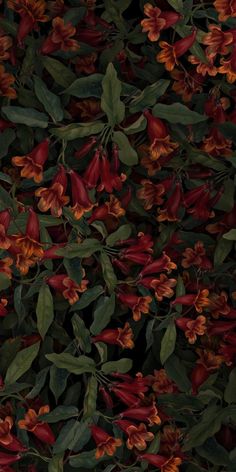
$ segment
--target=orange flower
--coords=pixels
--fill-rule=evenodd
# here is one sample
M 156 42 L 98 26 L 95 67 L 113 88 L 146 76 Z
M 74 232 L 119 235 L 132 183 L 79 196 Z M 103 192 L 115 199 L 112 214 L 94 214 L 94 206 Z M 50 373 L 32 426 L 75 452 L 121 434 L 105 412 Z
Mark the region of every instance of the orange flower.
M 171 289 L 176 286 L 177 282 L 175 279 L 170 279 L 164 274 L 160 274 L 160 278 L 159 279 L 155 279 L 150 283 L 150 287 L 154 289 L 155 293 L 155 296 L 158 301 L 162 301 L 164 297 L 169 298 L 170 298 L 174 295 L 174 291 Z
M 126 442 L 127 448 L 131 450 L 135 448 L 141 451 L 145 450 L 147 446 L 147 442 L 151 442 L 154 438 L 154 434 L 150 432 L 148 432 L 146 427 L 144 423 L 140 423 L 138 426 L 131 423 L 130 421 L 126 420 L 116 420 L 114 423 L 129 436 Z
M 217 11 L 219 15 L 219 21 L 225 22 L 228 18 L 233 17 L 233 18 L 236 17 L 236 4 L 235 0 L 215 0 L 214 5 L 214 6 Z
M 141 153 L 144 149 L 144 146 L 147 152 L 147 155 L 143 156 L 141 159 L 141 164 L 147 171 L 148 176 L 152 177 L 153 176 L 161 169 L 161 166 L 158 160 L 154 161 L 151 158 L 149 154 L 150 150 L 149 146 L 145 145 L 142 146 L 143 149 L 141 151 L 141 145 L 140 148 Z
M 184 102 L 189 102 L 194 94 L 202 91 L 203 80 L 202 76 L 193 71 L 188 72 L 175 69 L 171 73 L 171 78 L 175 79 L 173 83 L 172 88 L 177 94 L 181 96 Z
M 197 65 L 196 70 L 198 74 L 201 74 L 204 78 L 208 73 L 208 75 L 213 77 L 217 75 L 218 71 L 216 66 L 214 65 L 213 58 L 211 57 L 207 57 L 207 63 L 202 62 L 199 58 L 193 55 L 191 55 L 188 57 L 188 61 L 192 64 Z
M 151 376 L 152 384 L 152 388 L 154 392 L 158 395 L 165 394 L 171 394 L 176 392 L 177 388 L 174 382 L 168 377 L 166 372 L 164 368 L 159 370 L 154 370 L 154 376 Z
M 232 140 L 225 138 L 218 128 L 214 127 L 213 127 L 208 136 L 204 138 L 203 143 L 201 147 L 203 151 L 214 156 L 231 156 L 232 152 Z M 235 80 L 236 78 L 236 72 L 235 74 Z
M 142 31 L 144 32 L 148 32 L 148 37 L 150 41 L 156 41 L 158 40 L 160 36 L 160 32 L 164 27 L 166 23 L 166 22 L 164 18 L 160 18 L 161 12 L 161 10 L 157 7 L 153 7 L 150 3 L 146 3 L 144 6 L 144 14 L 149 18 L 141 20 Z
M 36 190 L 35 195 L 40 198 L 38 205 L 39 210 L 43 212 L 50 210 L 52 215 L 57 217 L 61 217 L 63 207 L 69 202 L 69 197 L 65 195 L 67 184 L 67 179 L 64 167 L 60 165 L 59 170 L 53 179 L 51 186 L 48 188 L 40 188 Z
M 10 56 L 10 54 L 8 50 L 9 49 L 12 47 L 13 42 L 11 37 L 3 35 L 4 36 L 0 36 L 0 59 L 1 61 L 6 60 L 8 60 Z
M 165 425 L 167 426 L 164 426 L 160 436 L 161 440 L 160 447 L 160 454 L 165 454 L 163 455 L 171 456 L 175 454 L 177 454 L 181 451 L 180 444 L 183 435 L 179 429 L 175 427 L 170 425 Z
M 26 36 L 35 28 L 37 27 L 37 22 L 44 22 L 48 21 L 48 17 L 45 15 L 46 3 L 44 0 L 8 0 L 7 4 L 9 8 L 14 10 L 20 15 L 21 19 L 18 27 L 17 36 L 18 42 L 21 43 Z
M 220 367 L 224 360 L 223 356 L 219 355 L 217 355 L 213 352 L 209 350 L 197 349 L 196 351 L 199 356 L 199 359 L 195 362 L 204 366 L 206 370 L 210 372 L 214 372 L 216 370 Z
M 221 65 L 218 70 L 219 73 L 224 74 L 226 75 L 227 83 L 228 81 L 231 85 L 232 84 L 236 81 L 236 51 L 234 51 L 230 58 L 225 60 L 225 59 L 222 58 L 220 61 Z
M 184 331 L 185 335 L 188 340 L 190 344 L 194 344 L 197 339 L 197 335 L 201 336 L 205 334 L 206 332 L 206 320 L 205 316 L 199 315 L 194 321 L 190 318 L 181 317 L 176 319 L 176 325 L 181 329 Z
M 12 163 L 18 167 L 22 167 L 21 173 L 21 177 L 24 177 L 28 179 L 33 178 L 35 183 L 40 183 L 43 178 L 43 166 L 46 161 L 48 157 L 49 144 L 49 140 L 45 138 L 45 140 L 38 144 L 31 152 L 24 156 L 16 156 L 12 158 Z
M 210 302 L 208 297 L 209 293 L 209 290 L 205 289 L 204 289 L 200 291 L 199 291 L 195 299 L 194 304 L 196 311 L 202 313 L 203 309 L 209 307 Z
M 227 316 L 231 310 L 229 305 L 227 303 L 227 299 L 228 297 L 226 293 L 222 291 L 220 295 L 218 295 L 214 293 L 210 294 L 209 301 L 209 305 L 208 307 L 210 311 L 213 318 L 218 319 L 220 315 L 221 316 Z
M 0 96 L 4 96 L 9 98 L 11 99 L 15 99 L 17 95 L 16 92 L 16 90 L 11 87 L 14 83 L 15 82 L 15 78 L 13 75 L 6 72 L 5 73 L 5 69 L 3 65 L 0 65 Z
M 5 419 L 5 420 L 0 419 L 0 444 L 4 446 L 6 446 L 10 444 L 13 440 L 13 438 L 10 432 L 12 428 L 13 424 L 13 421 L 11 417 L 7 416 Z
M 25 418 L 21 420 L 18 421 L 18 425 L 20 429 L 22 429 L 33 432 L 37 426 L 39 422 L 38 417 L 47 413 L 49 413 L 50 409 L 49 404 L 44 406 L 39 409 L 38 415 L 35 410 L 31 409 L 27 410 L 29 411 L 25 413 Z
M 121 439 L 112 437 L 101 428 L 97 426 L 93 425 L 92 424 L 91 429 L 92 436 L 97 446 L 95 455 L 96 459 L 99 459 L 105 455 L 112 456 L 116 453 L 116 448 L 121 446 L 123 444 L 122 443 Z
M 1 298 L 0 301 L 0 317 L 2 317 L 6 316 L 7 312 L 8 313 L 6 308 L 5 308 L 7 305 L 8 304 L 8 300 L 4 298 Z
M 78 284 L 65 274 L 57 274 L 47 278 L 47 283 L 57 291 L 63 294 L 64 298 L 68 300 L 70 304 L 74 304 L 79 298 L 78 292 L 83 293 L 87 288 L 88 280 L 84 279 L 82 280 L 80 284 Z M 83 277 L 85 275 L 84 271 L 83 273 Z
M 213 24 L 208 27 L 209 31 L 204 37 L 202 43 L 208 46 L 206 49 L 206 53 L 208 57 L 214 57 L 218 54 L 223 55 L 228 54 L 229 50 L 228 46 L 232 43 L 233 40 L 233 36 L 231 32 L 226 32 L 222 31 L 221 26 L 222 25 L 213 25 Z
M 137 191 L 137 197 L 142 200 L 144 200 L 144 206 L 145 210 L 149 210 L 150 209 L 155 205 L 161 205 L 163 202 L 163 198 L 161 198 L 161 194 L 162 196 L 165 191 L 165 187 L 161 184 L 154 184 L 149 180 L 145 180 L 147 179 L 141 181 L 142 188 Z
M 52 24 L 53 29 L 42 45 L 40 51 L 43 54 L 50 54 L 56 51 L 60 50 L 65 52 L 68 51 L 77 51 L 80 47 L 78 41 L 72 38 L 76 33 L 76 28 L 70 23 L 65 24 L 63 18 L 57 17 L 53 19 Z
M 124 327 L 122 328 L 111 329 L 107 329 L 103 331 L 98 335 L 92 338 L 93 343 L 94 342 L 103 342 L 107 344 L 116 345 L 117 345 L 124 349 L 125 348 L 131 349 L 134 347 L 133 336 L 133 332 L 129 324 L 130 323 L 125 323 Z
M 194 249 L 190 248 L 186 248 L 184 252 L 183 253 L 184 258 L 181 263 L 182 267 L 187 268 L 188 268 L 194 265 L 200 267 L 202 263 L 202 257 L 206 255 L 206 251 L 202 242 L 198 241 L 194 246 Z
M 111 215 L 117 218 L 121 218 L 120 217 L 125 215 L 125 210 L 121 207 L 121 203 L 120 202 L 114 195 L 110 195 L 110 201 L 106 202 L 105 205 L 106 206 L 108 211 L 108 215 Z
M 117 296 L 120 301 L 127 306 L 132 309 L 133 317 L 134 321 L 138 321 L 141 319 L 141 315 L 149 313 L 149 305 L 152 301 L 152 297 L 149 296 L 141 297 L 134 294 L 124 293 L 119 293 Z
M 77 73 L 83 73 L 87 75 L 95 73 L 97 69 L 95 63 L 97 59 L 97 54 L 96 52 L 92 52 L 91 54 L 84 56 L 83 56 L 76 58 L 75 69 Z
M 9 210 L 4 210 L 0 212 L 0 249 L 6 249 L 6 250 L 10 247 L 11 243 L 11 241 L 9 237 L 8 239 L 7 232 L 10 222 L 11 218 L 10 215 Z
M 11 267 L 13 263 L 13 259 L 9 257 L 7 257 L 0 260 L 0 273 L 5 274 L 10 280 L 12 277 L 12 270 L 9 268 Z
M 175 65 L 179 65 L 178 58 L 187 52 L 193 45 L 195 41 L 196 37 L 196 30 L 192 30 L 194 31 L 188 36 L 179 40 L 172 45 L 164 41 L 160 41 L 159 45 L 163 50 L 157 54 L 156 58 L 157 62 L 163 63 L 167 71 L 171 71 L 174 69 Z
M 154 160 L 158 159 L 162 156 L 164 156 L 168 155 L 173 152 L 173 151 L 179 147 L 179 144 L 172 141 L 171 142 L 171 138 L 168 134 L 166 137 L 162 138 L 155 138 L 149 149 L 151 159 Z
M 147 453 L 140 456 L 141 461 L 142 460 L 147 460 L 149 464 L 150 464 L 160 469 L 160 472 L 179 472 L 179 467 L 182 463 L 182 459 L 178 457 L 172 457 L 168 458 L 168 457 L 157 454 L 151 454 Z

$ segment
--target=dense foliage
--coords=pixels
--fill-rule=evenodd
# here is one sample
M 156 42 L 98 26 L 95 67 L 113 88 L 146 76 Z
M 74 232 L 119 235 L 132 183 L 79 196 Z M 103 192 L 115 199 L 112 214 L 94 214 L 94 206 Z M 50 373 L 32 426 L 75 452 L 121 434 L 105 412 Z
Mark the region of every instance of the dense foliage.
M 93 471 L 236 472 L 236 266 L 234 256 L 236 236 L 236 207 L 234 202 L 236 166 L 236 2 L 232 0 L 152 0 L 8 0 L 0 2 L 0 153 L 1 163 L 0 182 L 0 471 L 53 472 Z

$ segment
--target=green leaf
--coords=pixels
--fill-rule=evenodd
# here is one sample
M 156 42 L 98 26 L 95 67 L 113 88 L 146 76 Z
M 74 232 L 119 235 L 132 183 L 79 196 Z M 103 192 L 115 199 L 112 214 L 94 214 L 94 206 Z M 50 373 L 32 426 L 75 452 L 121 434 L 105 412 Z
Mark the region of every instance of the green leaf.
M 104 293 L 104 288 L 100 285 L 95 286 L 93 287 L 88 289 L 83 293 L 82 293 L 81 297 L 78 302 L 75 303 L 71 309 L 71 311 L 75 311 L 84 309 L 86 307 L 92 303 L 94 301 L 101 295 Z
M 63 457 L 64 459 L 64 454 L 60 454 L 53 456 L 49 463 L 48 468 L 48 472 L 63 472 L 64 468 L 63 463 L 64 465 Z
M 119 241 L 125 240 L 129 238 L 131 234 L 132 230 L 131 226 L 130 224 L 126 224 L 121 226 L 115 231 L 116 232 L 110 234 L 106 239 L 106 242 L 108 246 L 112 247 Z
M 129 166 L 132 166 L 138 164 L 138 157 L 137 153 L 133 147 L 131 146 L 129 141 L 127 137 L 124 133 L 120 131 L 117 131 L 113 133 L 113 141 L 118 145 L 119 149 L 119 158 L 121 162 Z
M 216 267 L 223 263 L 226 258 L 230 252 L 233 246 L 233 241 L 221 237 L 218 241 L 215 249 L 214 256 L 214 266 Z
M 40 336 L 44 339 L 45 336 L 54 318 L 53 298 L 49 288 L 48 285 L 44 284 L 45 285 L 42 285 L 39 291 L 38 299 L 36 308 L 37 322 L 37 326 Z
M 0 291 L 3 290 L 5 290 L 11 286 L 11 281 L 2 271 L 0 274 Z
M 98 302 L 97 305 L 96 309 L 94 313 L 94 318 L 93 322 L 90 327 L 90 331 L 93 335 L 97 335 L 98 334 L 107 326 L 110 321 L 115 309 L 115 295 L 114 293 L 109 297 L 101 297 Z
M 13 129 L 9 128 L 10 129 L 5 129 L 0 135 L 0 159 L 7 156 L 8 151 L 9 147 L 12 143 L 16 137 L 15 131 Z
M 83 276 L 83 273 L 81 265 L 81 260 L 77 257 L 70 259 L 64 259 L 63 264 L 69 277 L 78 284 L 80 284 L 82 280 Z
M 127 135 L 130 135 L 141 132 L 141 131 L 145 130 L 145 129 L 147 125 L 147 121 L 143 114 L 136 121 L 127 127 L 125 128 L 123 128 L 123 132 Z
M 174 10 L 178 12 L 183 13 L 183 1 L 181 0 L 167 0 L 170 5 Z
M 106 113 L 108 120 L 109 124 L 113 127 L 118 124 L 124 119 L 125 113 L 125 107 L 124 103 L 120 101 L 121 91 L 121 82 L 117 77 L 117 73 L 112 63 L 109 63 L 107 68 L 106 73 L 102 81 L 102 86 L 103 92 L 101 98 L 101 106 L 102 110 Z
M 52 128 L 50 131 L 51 133 L 61 139 L 63 139 L 69 141 L 84 137 L 86 137 L 94 134 L 98 134 L 102 131 L 104 127 L 104 123 L 100 122 L 92 122 L 88 123 L 75 123 L 65 126 L 58 128 Z
M 176 339 L 176 329 L 174 320 L 171 320 L 166 330 L 161 342 L 160 359 L 163 365 L 166 361 L 174 351 L 175 347 Z
M 88 380 L 86 392 L 85 394 L 83 407 L 84 413 L 83 418 L 88 418 L 92 416 L 96 410 L 97 395 L 98 383 L 95 377 L 91 376 Z
M 205 459 L 215 465 L 228 465 L 230 461 L 229 460 L 229 455 L 227 451 L 213 438 L 209 438 L 204 444 L 196 449 L 198 454 Z
M 80 315 L 75 314 L 72 318 L 72 324 L 75 337 L 79 344 L 82 350 L 87 353 L 91 352 L 91 346 L 90 335 L 89 331 L 86 327 L 84 321 L 78 316 Z
M 65 369 L 74 374 L 79 375 L 86 372 L 91 372 L 92 374 L 95 370 L 95 365 L 94 361 L 90 358 L 86 356 L 81 355 L 80 357 L 75 357 L 68 353 L 64 353 L 58 354 L 52 353 L 54 354 L 47 354 L 45 357 L 57 367 L 61 369 Z
M 67 386 L 67 380 L 70 374 L 67 369 L 57 368 L 55 364 L 50 367 L 50 378 L 49 387 L 55 398 L 56 402 L 57 402 L 59 398 L 65 390 Z
M 84 448 L 84 445 L 86 445 L 90 439 L 91 435 L 91 432 L 89 426 L 91 423 L 91 419 L 89 418 L 88 420 L 84 419 L 78 424 L 76 432 L 76 439 L 75 443 L 73 447 L 73 451 L 76 452 L 77 452 Z
M 60 421 L 64 421 L 72 417 L 78 416 L 79 411 L 77 410 L 79 409 L 74 406 L 68 406 L 60 405 L 50 412 L 46 414 L 39 416 L 39 420 L 44 422 L 51 423 L 56 423 Z
M 229 379 L 225 389 L 224 395 L 224 399 L 228 404 L 235 403 L 236 403 L 236 368 L 235 368 L 230 372 L 229 377 Z
M 176 289 L 176 298 L 180 296 L 185 295 L 185 288 L 182 277 L 179 275 L 178 274 Z M 181 313 L 182 311 L 182 305 L 180 304 L 176 304 L 175 307 L 176 312 Z
M 191 383 L 187 375 L 186 370 L 184 365 L 176 355 L 172 354 L 167 360 L 165 364 L 165 369 L 167 373 L 168 377 L 169 377 L 176 383 L 180 390 L 186 392 L 190 390 L 191 388 Z
M 114 271 L 112 264 L 108 255 L 104 252 L 102 252 L 99 258 L 102 269 L 104 280 L 110 293 L 112 293 L 114 290 L 117 284 L 117 278 Z
M 53 121 L 57 123 L 63 120 L 64 113 L 61 104 L 60 98 L 49 90 L 43 81 L 38 77 L 34 77 L 34 87 L 35 93 L 38 99 L 43 105 L 46 112 L 51 116 Z
M 183 451 L 187 451 L 193 448 L 201 445 L 209 438 L 215 435 L 219 430 L 221 426 L 222 418 L 222 414 L 221 416 L 222 411 L 220 407 L 216 405 L 212 405 L 207 408 L 204 412 L 201 418 L 196 425 L 191 428 L 186 437 L 184 445 L 182 449 Z
M 114 372 L 123 373 L 127 373 L 132 368 L 132 364 L 133 364 L 132 360 L 128 358 L 123 358 L 117 361 L 113 361 L 107 362 L 102 365 L 101 369 L 105 374 L 109 374 Z
M 87 98 L 91 97 L 100 98 L 102 94 L 102 81 L 104 76 L 101 74 L 93 74 L 89 76 L 76 79 L 64 92 L 66 94 L 74 96 L 78 98 Z
M 152 111 L 154 116 L 158 117 L 167 121 L 171 123 L 176 123 L 186 125 L 199 123 L 208 119 L 207 115 L 202 115 L 196 112 L 191 110 L 186 106 L 180 103 L 175 103 L 170 105 L 160 104 L 155 105 Z
M 218 125 L 219 128 L 223 135 L 228 139 L 234 140 L 233 141 L 235 144 L 236 140 L 236 124 L 232 122 L 228 121 L 229 122 L 222 123 Z
M 101 250 L 102 248 L 101 243 L 96 239 L 94 239 L 90 238 L 92 239 L 87 239 L 82 242 L 83 243 L 77 244 L 73 243 L 69 245 L 62 249 L 57 250 L 56 253 L 65 257 L 65 258 L 72 259 L 76 257 L 80 257 L 81 258 L 85 257 L 89 257 L 96 252 Z
M 34 386 L 32 389 L 26 396 L 26 398 L 31 399 L 33 399 L 39 394 L 43 387 L 46 381 L 47 375 L 49 371 L 49 367 L 47 367 L 43 369 L 38 373 L 37 374 L 34 382 Z
M 69 463 L 71 466 L 81 470 L 86 469 L 91 469 L 95 471 L 98 463 L 107 459 L 107 457 L 106 456 L 99 458 L 101 459 L 96 459 L 95 454 L 95 450 L 91 450 L 93 451 L 83 452 L 79 454 L 74 457 L 70 457 Z
M 75 80 L 76 79 L 76 75 L 72 72 L 73 71 L 64 65 L 59 61 L 53 58 L 45 56 L 41 56 L 40 59 L 42 63 L 45 68 L 53 78 L 55 82 L 65 88 L 69 87 Z
M 236 229 L 231 229 L 231 230 L 224 234 L 223 237 L 225 239 L 231 241 L 236 241 Z
M 154 105 L 157 101 L 157 99 L 164 95 L 167 89 L 170 84 L 170 81 L 165 79 L 161 79 L 156 82 L 148 86 L 136 97 L 131 101 L 130 107 L 130 111 L 131 113 L 135 113 L 141 111 L 143 111 L 145 107 L 149 107 Z
M 25 108 L 17 106 L 5 106 L 1 109 L 4 114 L 6 118 L 14 123 L 20 124 L 24 124 L 32 128 L 32 127 L 47 128 L 48 126 L 48 119 L 47 115 L 36 110 L 32 108 Z
M 83 424 L 76 420 L 70 420 L 65 424 L 61 430 L 53 447 L 53 452 L 57 454 L 63 452 L 68 449 L 73 451 L 76 444 L 79 439 L 82 439 L 81 444 L 83 440 L 83 438 L 81 438 L 81 427 Z M 84 428 L 83 427 L 83 432 L 85 436 L 86 439 L 85 444 L 90 436 L 90 432 L 88 433 L 86 437 L 86 432 Z M 86 422 L 86 426 L 87 430 L 89 430 L 88 425 Z
M 38 353 L 40 346 L 40 342 L 38 342 L 22 350 L 17 353 L 14 359 L 8 367 L 5 379 L 5 384 L 11 384 L 15 382 L 24 374 L 30 369 L 32 363 L 36 357 Z

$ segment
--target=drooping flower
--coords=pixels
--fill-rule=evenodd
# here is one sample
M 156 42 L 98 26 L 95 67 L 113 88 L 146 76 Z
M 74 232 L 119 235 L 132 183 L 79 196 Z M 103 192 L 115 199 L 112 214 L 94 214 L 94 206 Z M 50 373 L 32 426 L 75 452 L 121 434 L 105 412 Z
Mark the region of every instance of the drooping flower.
M 63 207 L 69 203 L 69 197 L 65 195 L 66 190 L 67 186 L 67 179 L 64 167 L 61 164 L 58 171 L 54 177 L 51 186 L 47 188 L 41 187 L 35 191 L 35 195 L 40 198 L 38 205 L 39 210 L 46 213 L 50 209 L 52 215 L 57 217 L 61 217 Z
M 213 4 L 219 15 L 219 21 L 225 22 L 228 18 L 232 17 L 232 18 L 236 17 L 236 4 L 234 0 L 215 0 Z
M 206 56 L 206 61 L 204 62 L 199 58 L 193 55 L 188 56 L 188 61 L 192 64 L 196 66 L 196 72 L 204 77 L 207 75 L 214 77 L 217 75 L 218 71 L 217 67 L 214 64 L 214 56 Z
M 83 180 L 75 171 L 72 170 L 68 173 L 70 174 L 72 193 L 72 199 L 73 207 L 71 207 L 71 210 L 75 219 L 78 220 L 87 212 L 91 211 L 94 206 L 90 199 L 86 189 L 84 185 Z
M 168 457 L 156 454 L 151 454 L 147 453 L 140 456 L 139 455 L 140 460 L 145 460 L 150 464 L 160 469 L 160 472 L 179 472 L 179 467 L 182 463 L 182 459 L 178 457 L 172 457 L 168 458 Z
M 161 30 L 166 29 L 172 26 L 180 20 L 181 15 L 176 12 L 172 11 L 161 11 L 159 7 L 154 7 L 149 3 L 144 4 L 144 14 L 149 18 L 146 18 L 141 21 L 142 31 L 144 32 L 148 32 L 148 37 L 151 42 L 159 40 Z
M 87 75 L 94 74 L 96 71 L 96 67 L 97 53 L 95 52 L 91 52 L 93 53 L 84 56 L 78 57 L 76 58 L 75 69 L 77 73 L 83 73 Z
M 172 90 L 177 94 L 181 96 L 184 102 L 190 102 L 194 93 L 195 94 L 202 91 L 204 80 L 202 75 L 197 73 L 195 69 L 191 71 L 178 70 L 177 68 L 171 71 L 171 76 L 174 81 L 172 85 Z
M 4 249 L 6 250 L 10 247 L 11 243 L 11 241 L 9 237 L 7 235 L 7 231 L 9 227 L 11 219 L 10 213 L 9 210 L 4 210 L 0 212 L 0 249 Z
M 203 44 L 207 46 L 206 51 L 207 57 L 214 57 L 218 54 L 223 55 L 228 54 L 229 50 L 229 44 L 230 46 L 233 40 L 233 36 L 231 32 L 229 31 L 222 31 L 221 25 L 216 25 L 212 24 L 208 26 L 208 28 L 209 32 L 203 37 Z
M 27 178 L 28 179 L 33 178 L 36 183 L 40 183 L 43 178 L 43 167 L 48 157 L 49 145 L 49 141 L 50 140 L 46 139 L 38 144 L 31 152 L 24 156 L 16 156 L 12 158 L 12 163 L 18 167 L 22 167 L 21 173 L 21 177 Z
M 112 456 L 116 453 L 116 448 L 121 446 L 123 441 L 119 438 L 115 438 L 111 436 L 105 431 L 101 428 L 95 425 L 90 426 L 92 436 L 97 446 L 95 455 L 96 459 L 99 459 L 105 455 Z
M 153 376 L 149 376 L 150 382 L 152 386 L 153 391 L 158 395 L 167 394 L 169 393 L 172 394 L 178 391 L 178 389 L 176 385 L 168 376 L 164 368 L 159 370 L 154 370 L 154 374 Z
M 141 181 L 141 183 L 142 187 L 137 191 L 137 197 L 142 200 L 143 200 L 143 204 L 146 211 L 147 210 L 151 209 L 154 205 L 160 205 L 164 202 L 162 196 L 165 191 L 164 187 L 161 183 L 159 184 L 155 184 L 150 181 L 146 179 Z
M 159 301 L 162 301 L 164 297 L 165 298 L 171 298 L 174 294 L 173 287 L 175 287 L 177 283 L 176 279 L 169 278 L 164 274 L 160 274 L 160 276 L 157 280 L 156 278 L 151 281 L 149 286 L 154 290 L 156 299 Z M 145 282 L 145 279 L 143 279 L 142 284 L 146 283 Z
M 38 25 L 36 24 L 39 22 L 47 22 L 49 18 L 45 15 L 46 3 L 44 0 L 8 0 L 7 4 L 9 8 L 13 10 L 20 15 L 20 22 L 18 27 L 17 36 L 17 41 L 21 44 L 24 39 L 33 29 L 37 29 Z
M 177 182 L 171 194 L 164 205 L 165 206 L 158 210 L 157 222 L 168 221 L 178 221 L 179 219 L 179 211 L 182 205 L 183 197 L 183 195 L 181 185 L 179 182 Z
M 201 336 L 205 334 L 207 330 L 206 324 L 206 320 L 205 316 L 201 315 L 199 315 L 195 320 L 185 317 L 177 318 L 175 321 L 177 326 L 184 331 L 185 335 L 188 340 L 189 344 L 193 344 L 197 341 L 197 336 Z
M 109 216 L 113 217 L 117 219 L 125 215 L 125 211 L 122 207 L 120 201 L 114 195 L 110 195 L 109 200 L 102 205 L 97 208 L 93 211 L 92 216 L 91 216 L 88 221 L 90 225 L 94 220 L 106 220 L 108 216 Z
M 56 274 L 52 276 L 47 278 L 47 283 L 58 292 L 62 293 L 62 294 L 66 300 L 68 300 L 71 305 L 75 304 L 79 299 L 79 293 L 83 293 L 87 288 L 88 280 L 84 279 L 82 280 L 80 284 L 79 284 L 74 281 L 66 274 Z
M 4 274 L 6 276 L 10 279 L 12 278 L 12 272 L 11 267 L 13 264 L 13 259 L 9 257 L 4 257 L 6 258 L 0 259 L 0 274 Z
M 117 297 L 121 303 L 127 306 L 131 309 L 133 314 L 133 318 L 135 321 L 139 321 L 141 319 L 141 315 L 149 313 L 149 305 L 152 301 L 152 297 L 148 296 L 142 297 L 134 294 L 122 293 L 121 292 L 117 294 Z
M 181 457 L 183 454 L 181 451 L 181 442 L 183 435 L 180 429 L 175 426 L 169 425 L 165 425 L 162 430 L 161 433 L 160 438 L 161 440 L 159 453 L 168 456 L 172 456 L 172 455 Z
M 178 144 L 171 141 L 167 126 L 162 120 L 158 118 L 153 116 L 147 109 L 143 113 L 147 121 L 147 131 L 149 139 L 151 143 L 150 148 L 150 156 L 152 160 L 156 160 L 160 158 L 160 156 L 164 156 L 168 155 L 176 149 L 178 148 Z
M 201 241 L 197 241 L 194 246 L 194 249 L 190 248 L 186 248 L 183 253 L 183 257 L 184 257 L 181 263 L 182 265 L 185 269 L 194 266 L 198 267 L 202 269 L 211 269 L 212 265 L 211 261 L 207 258 L 206 253 L 206 248 L 205 250 L 204 245 Z
M 164 251 L 161 257 L 146 265 L 141 271 L 139 275 L 142 277 L 152 274 L 155 274 L 163 271 L 167 271 L 167 273 L 169 273 L 178 267 L 176 265 Z
M 48 405 L 44 405 L 39 409 L 38 413 L 33 409 L 29 409 L 25 414 L 24 419 L 19 420 L 18 423 L 19 428 L 26 430 L 30 432 L 38 438 L 41 442 L 46 443 L 50 445 L 54 444 L 55 440 L 54 434 L 49 424 L 43 421 L 40 421 L 39 417 L 44 414 L 49 413 L 50 409 Z
M 133 336 L 133 332 L 129 324 L 130 323 L 125 323 L 125 324 L 123 328 L 109 329 L 104 330 L 99 334 L 93 337 L 92 340 L 94 342 L 103 342 L 107 344 L 116 345 L 120 346 L 121 348 L 126 349 L 128 348 L 131 349 L 134 347 Z
M 4 66 L 0 64 L 0 96 L 7 97 L 11 99 L 15 99 L 17 97 L 17 93 L 15 89 L 12 86 L 14 83 L 16 79 L 15 79 L 14 75 L 10 74 L 11 73 L 6 72 Z
M 172 45 L 164 41 L 160 41 L 160 46 L 163 50 L 157 54 L 156 58 L 157 62 L 164 63 L 167 71 L 171 71 L 174 69 L 175 65 L 179 65 L 178 58 L 185 54 L 193 45 L 195 41 L 196 37 L 196 30 L 192 30 L 194 31 L 188 36 L 184 38 L 179 40 Z
M 211 293 L 209 297 L 209 304 L 208 308 L 211 314 L 211 315 L 214 319 L 218 319 L 221 316 L 227 316 L 230 312 L 231 311 L 230 307 L 227 302 L 228 297 L 226 293 L 222 291 L 219 295 L 215 293 Z
M 42 45 L 40 50 L 41 54 L 46 55 L 50 54 L 59 50 L 66 52 L 67 51 L 76 51 L 80 48 L 78 41 L 72 38 L 76 33 L 76 28 L 70 23 L 65 24 L 64 20 L 60 17 L 55 17 L 52 22 L 52 30 L 49 35 L 44 41 Z
M 4 420 L 0 418 L 0 445 L 5 448 L 12 451 L 17 452 L 23 451 L 27 450 L 20 440 L 14 436 L 11 432 L 12 426 L 13 428 L 13 422 L 14 424 L 12 417 L 8 416 L 6 416 Z
M 9 49 L 12 47 L 13 43 L 12 39 L 10 36 L 4 35 L 0 35 L 0 61 L 7 60 L 10 58 L 10 54 Z
M 113 422 L 119 427 L 119 428 L 125 432 L 128 437 L 128 438 L 126 442 L 127 448 L 131 450 L 134 448 L 140 451 L 141 451 L 145 450 L 147 446 L 147 442 L 151 442 L 154 438 L 154 434 L 148 431 L 147 430 L 146 425 L 143 423 L 138 424 L 140 425 L 136 425 L 126 420 L 117 420 Z
M 235 46 L 231 54 L 228 58 L 224 59 L 225 58 L 221 58 L 220 62 L 221 66 L 218 68 L 218 72 L 222 74 L 226 75 L 226 78 L 229 83 L 232 84 L 236 81 L 236 49 Z
M 7 315 L 8 311 L 6 307 L 8 303 L 8 300 L 4 298 L 1 298 L 0 301 L 0 317 L 5 317 Z
M 122 412 L 119 416 L 121 418 L 129 418 L 134 419 L 140 421 L 148 422 L 149 426 L 152 426 L 156 424 L 158 425 L 161 423 L 161 419 L 158 415 L 158 411 L 154 402 L 151 406 L 141 406 L 137 408 L 130 408 Z
M 223 362 L 225 358 L 221 355 L 217 355 L 213 352 L 209 350 L 203 349 L 196 349 L 198 356 L 199 354 L 199 359 L 197 359 L 196 364 L 191 373 L 192 391 L 193 395 L 196 395 L 200 386 L 205 382 L 212 373 L 217 371 Z
M 197 312 L 202 313 L 202 312 L 204 308 L 208 308 L 210 304 L 209 295 L 209 290 L 205 289 L 201 290 L 199 290 L 197 294 L 189 294 L 177 297 L 171 304 L 174 306 L 177 304 L 181 304 L 187 306 L 194 306 Z

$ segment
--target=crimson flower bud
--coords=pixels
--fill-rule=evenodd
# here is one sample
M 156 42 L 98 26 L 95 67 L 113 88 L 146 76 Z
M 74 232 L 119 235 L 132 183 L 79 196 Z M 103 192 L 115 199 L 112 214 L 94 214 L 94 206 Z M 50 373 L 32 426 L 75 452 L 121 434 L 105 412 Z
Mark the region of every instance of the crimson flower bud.
M 167 127 L 164 122 L 157 117 L 155 117 L 147 110 L 146 109 L 143 113 L 147 121 L 147 131 L 150 141 L 154 141 L 156 137 L 157 138 L 164 138 L 168 135 L 168 131 Z

